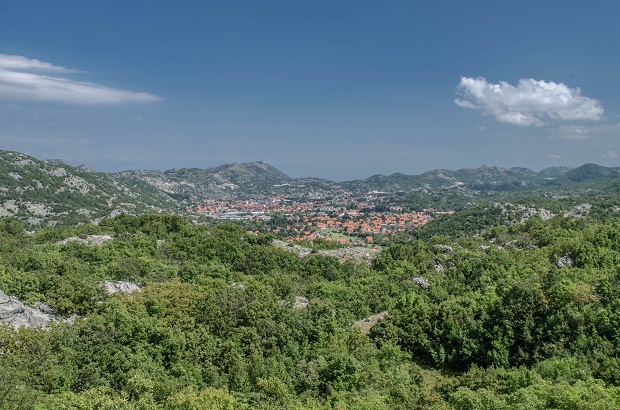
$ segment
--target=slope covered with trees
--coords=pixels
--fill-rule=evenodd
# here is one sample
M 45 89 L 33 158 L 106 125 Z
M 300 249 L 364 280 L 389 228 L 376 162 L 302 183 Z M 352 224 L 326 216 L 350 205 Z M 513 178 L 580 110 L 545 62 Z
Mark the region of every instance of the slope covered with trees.
M 0 408 L 27 409 L 320 409 L 324 408 L 353 409 L 607 409 L 620 408 L 620 310 L 618 273 L 620 269 L 620 225 L 616 222 L 556 217 L 546 221 L 536 217 L 510 227 L 498 226 L 475 237 L 438 236 L 387 247 L 372 266 L 343 262 L 316 253 L 304 258 L 271 245 L 271 237 L 245 233 L 236 226 L 194 227 L 180 216 L 148 215 L 137 217 L 123 215 L 91 226 L 46 228 L 30 235 L 21 224 L 10 219 L 0 219 L 0 289 L 32 305 L 43 302 L 61 319 L 76 315 L 72 323 L 57 323 L 46 329 L 0 328 Z M 140 284 L 141 292 L 107 294 L 99 283 L 105 280 L 125 280 Z M 366 334 L 354 323 L 385 310 L 387 314 Z M 110 234 L 114 239 L 97 246 L 66 238 Z

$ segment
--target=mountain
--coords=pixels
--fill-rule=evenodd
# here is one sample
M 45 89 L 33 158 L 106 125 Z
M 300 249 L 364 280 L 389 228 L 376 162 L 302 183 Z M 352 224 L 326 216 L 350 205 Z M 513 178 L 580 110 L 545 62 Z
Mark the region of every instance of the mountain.
M 73 224 L 94 221 L 121 213 L 168 212 L 182 213 L 190 202 L 208 199 L 221 200 L 257 198 L 280 195 L 306 200 L 325 198 L 339 198 L 347 200 L 353 196 L 379 192 L 390 195 L 393 203 L 413 209 L 435 208 L 439 210 L 464 209 L 485 201 L 498 201 L 509 202 L 520 196 L 561 197 L 583 194 L 615 193 L 620 191 L 620 170 L 593 164 L 586 164 L 577 168 L 553 167 L 537 172 L 522 167 L 506 168 L 488 165 L 456 170 L 438 169 L 415 175 L 396 173 L 387 176 L 379 174 L 363 179 L 338 183 L 320 178 L 292 178 L 265 162 L 234 163 L 206 169 L 186 168 L 164 170 L 131 170 L 115 173 L 96 172 L 85 165 L 73 167 L 61 160 L 42 161 L 24 154 L 8 151 L 0 151 L 0 216 L 12 216 L 33 227 L 61 224 Z
M 538 173 L 538 176 L 550 180 L 559 178 L 571 170 L 571 168 L 567 167 L 560 166 L 556 166 L 554 167 L 549 167 L 542 170 Z
M 575 183 L 587 181 L 616 178 L 620 176 L 620 172 L 614 168 L 610 168 L 594 164 L 588 163 L 567 172 L 558 179 L 563 183 Z
M 526 168 L 515 167 L 510 169 L 501 167 L 485 165 L 477 168 L 468 168 L 456 170 L 438 169 L 426 172 L 419 175 L 408 175 L 397 173 L 388 176 L 382 175 L 375 175 L 363 180 L 347 181 L 342 184 L 351 190 L 396 192 L 402 191 L 455 188 L 457 187 L 478 190 L 511 190 L 519 187 L 537 185 L 541 184 L 546 178 L 536 172 Z
M 164 171 L 155 170 L 135 171 L 124 171 L 113 175 L 117 178 L 137 186 L 148 186 L 164 192 L 176 199 L 190 199 L 205 198 L 228 199 L 244 195 L 264 195 L 269 194 L 274 186 L 288 184 L 292 179 L 277 169 L 263 162 L 253 162 L 243 164 L 239 163 L 227 164 L 212 168 L 203 169 L 193 168 L 172 169 Z
M 217 167 L 204 169 L 192 168 L 172 169 L 164 171 L 155 170 L 137 171 L 124 171 L 112 175 L 134 186 L 159 190 L 178 200 L 185 200 L 216 199 L 221 200 L 246 198 L 284 194 L 288 195 L 295 194 L 303 195 L 307 192 L 326 191 L 334 188 L 338 185 L 330 181 L 314 178 L 293 179 L 267 163 L 260 161 L 256 162 L 225 164 Z
M 83 167 L 75 168 L 59 160 L 43 161 L 18 152 L 0 151 L 0 216 L 12 216 L 33 227 L 52 225 L 59 223 L 68 224 L 84 223 L 98 220 L 103 217 L 124 213 L 136 214 L 146 212 L 171 212 L 177 210 L 176 202 L 160 192 L 145 190 L 130 186 L 108 174 L 89 171 Z

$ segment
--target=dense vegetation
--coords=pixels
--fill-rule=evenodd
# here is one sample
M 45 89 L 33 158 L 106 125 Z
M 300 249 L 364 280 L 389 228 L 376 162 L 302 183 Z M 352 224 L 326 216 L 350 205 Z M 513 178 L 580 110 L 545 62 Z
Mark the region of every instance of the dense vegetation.
M 612 220 L 556 217 L 546 221 L 533 216 L 524 223 L 481 230 L 477 236 L 452 237 L 441 234 L 387 247 L 372 267 L 315 254 L 302 258 L 271 245 L 270 236 L 248 234 L 235 225 L 193 226 L 180 216 L 150 215 L 138 217 L 122 216 L 94 225 L 48 228 L 29 234 L 13 219 L 0 219 L 0 289 L 30 304 L 43 301 L 61 318 L 78 315 L 73 324 L 59 323 L 44 330 L 0 328 L 0 409 L 213 409 L 607 409 L 620 408 L 620 224 Z M 142 292 L 107 295 L 99 284 L 105 280 L 127 280 L 141 285 Z M 390 313 L 366 334 L 352 324 L 385 309 Z M 107 233 L 116 238 L 100 246 L 61 239 Z M 298 295 L 310 301 L 304 308 L 294 305 Z

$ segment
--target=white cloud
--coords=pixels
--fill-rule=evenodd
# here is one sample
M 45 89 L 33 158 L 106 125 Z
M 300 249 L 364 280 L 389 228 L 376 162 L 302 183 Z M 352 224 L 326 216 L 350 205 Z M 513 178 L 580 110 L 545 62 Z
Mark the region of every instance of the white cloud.
M 64 67 L 54 65 L 34 59 L 29 59 L 23 56 L 9 55 L 0 53 L 0 69 L 14 70 L 18 71 L 31 70 L 39 70 L 47 72 L 72 73 L 78 72 L 80 71 L 68 69 Z
M 15 56 L 0 54 L 0 99 L 28 101 L 47 101 L 80 104 L 115 104 L 127 102 L 152 102 L 162 100 L 158 96 L 144 92 L 137 92 L 106 87 L 90 83 L 76 81 L 65 78 L 42 75 L 30 71 L 40 71 L 58 73 L 73 73 L 77 71 L 20 56 Z
M 550 154 L 549 157 L 555 159 L 561 159 L 561 156 L 556 154 Z
M 462 97 L 454 100 L 456 104 L 461 107 L 481 110 L 486 114 L 490 114 L 497 120 L 523 126 L 541 126 L 545 124 L 544 118 L 567 120 L 600 120 L 603 116 L 604 111 L 600 102 L 594 99 L 582 96 L 580 88 L 571 88 L 561 83 L 539 81 L 532 79 L 521 79 L 516 87 L 504 81 L 497 84 L 488 83 L 483 77 L 476 78 L 462 77 L 457 89 Z
M 605 158 L 609 158 L 613 159 L 618 158 L 618 153 L 616 151 L 612 150 L 608 150 L 604 155 Z

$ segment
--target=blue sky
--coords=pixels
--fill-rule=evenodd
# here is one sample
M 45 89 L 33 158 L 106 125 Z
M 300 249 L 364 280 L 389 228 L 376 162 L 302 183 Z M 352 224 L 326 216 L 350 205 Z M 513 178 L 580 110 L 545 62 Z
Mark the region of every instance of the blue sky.
M 555 165 L 577 166 L 589 162 L 618 167 L 620 151 L 620 54 L 619 1 L 465 1 L 162 1 L 110 1 L 101 2 L 4 0 L 0 20 L 0 149 L 20 151 L 42 159 L 59 157 L 74 165 L 86 164 L 99 171 L 217 166 L 224 163 L 263 160 L 294 177 L 315 176 L 340 181 L 396 172 L 415 174 L 437 168 L 453 169 L 483 165 L 524 166 L 536 170 Z

